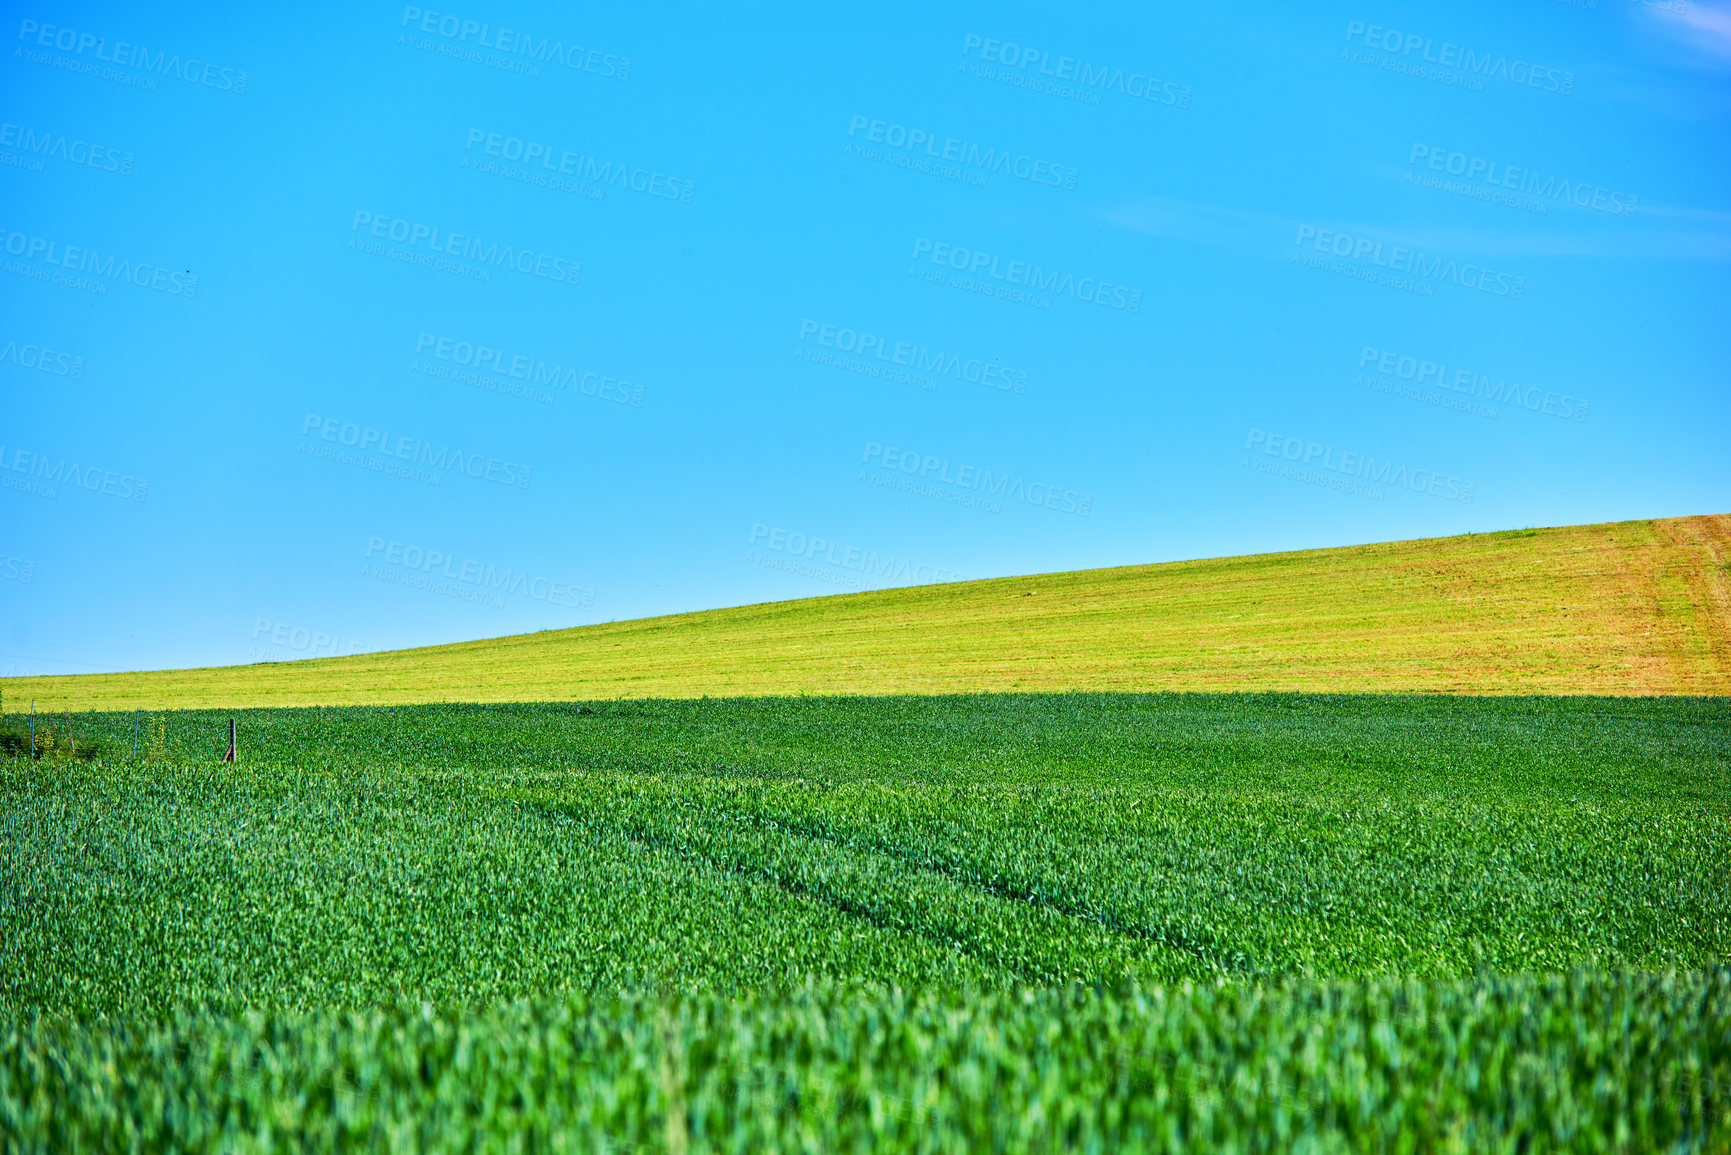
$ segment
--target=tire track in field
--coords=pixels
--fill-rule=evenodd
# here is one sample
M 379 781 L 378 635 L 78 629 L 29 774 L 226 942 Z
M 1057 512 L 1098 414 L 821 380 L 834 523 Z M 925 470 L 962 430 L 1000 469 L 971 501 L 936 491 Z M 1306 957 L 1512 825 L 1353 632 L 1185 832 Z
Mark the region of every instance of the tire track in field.
M 1197 977 L 1198 963 L 1205 974 L 1256 974 L 1240 951 L 1230 963 L 1201 945 L 1066 904 L 1049 896 L 1015 890 L 1006 885 L 981 885 L 956 868 L 937 867 L 902 854 L 851 846 L 832 836 L 814 834 L 729 808 L 704 808 L 703 818 L 751 825 L 759 834 L 778 835 L 778 851 L 793 852 L 795 840 L 827 846 L 836 865 L 846 869 L 849 859 L 892 863 L 917 892 L 921 879 L 942 882 L 936 894 L 852 893 L 826 877 L 806 878 L 767 857 L 759 858 L 726 846 L 723 838 L 703 839 L 657 829 L 655 825 L 560 800 L 515 798 L 520 803 L 588 822 L 599 822 L 638 845 L 690 855 L 727 874 L 768 882 L 789 893 L 817 901 L 881 930 L 912 934 L 1030 982 L 1098 979 L 1098 973 L 1082 974 L 1026 945 L 992 943 L 970 920 L 938 918 L 930 900 L 922 906 L 918 898 L 942 900 L 944 890 L 965 902 L 968 895 L 1043 915 L 1054 922 L 1044 930 L 1030 923 L 1026 943 L 1057 947 L 1049 932 L 1065 925 L 1084 941 L 1098 931 L 1117 943 L 1146 949 L 1101 955 L 1097 944 L 1077 943 L 1079 959 L 1144 971 L 1165 961 L 1169 977 Z M 1147 948 L 1171 957 L 1149 957 Z M 854 878 L 867 889 L 873 879 Z
M 1266 969 L 1256 965 L 1244 951 L 1223 946 L 1211 937 L 1133 923 L 1113 912 L 1080 906 L 1045 891 L 1018 889 L 1008 881 L 979 878 L 979 873 L 963 865 L 925 856 L 893 842 L 867 835 L 861 844 L 809 822 L 785 818 L 765 819 L 752 813 L 732 811 L 763 823 L 780 824 L 805 837 L 857 853 L 869 853 L 947 878 L 959 886 L 1001 899 L 1050 911 L 1078 921 L 1098 926 L 1126 939 L 1159 944 L 1189 956 L 1211 968 L 1246 975 L 1266 974 Z
M 1036 982 L 1046 977 L 998 951 L 982 949 L 968 942 L 966 933 L 946 934 L 945 928 L 899 919 L 828 885 L 811 883 L 764 863 L 745 862 L 740 856 L 718 857 L 685 840 L 621 821 L 604 822 L 607 829 L 637 846 L 693 859 L 723 874 L 752 881 L 765 882 L 790 895 L 815 901 L 878 930 L 891 933 L 909 934 L 977 960 L 993 968 L 1008 970 L 1024 981 Z M 519 800 L 524 806 L 584 823 L 593 820 L 594 814 L 566 803 Z

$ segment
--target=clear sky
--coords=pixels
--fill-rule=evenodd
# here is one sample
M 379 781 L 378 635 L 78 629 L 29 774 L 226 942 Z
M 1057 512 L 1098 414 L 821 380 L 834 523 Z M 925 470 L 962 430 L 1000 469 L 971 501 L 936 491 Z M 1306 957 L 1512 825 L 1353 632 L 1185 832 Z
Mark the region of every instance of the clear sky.
M 449 0 L 456 8 L 379 3 L 258 6 L 6 3 L 0 104 L 0 674 L 232 664 L 391 648 L 890 585 L 1731 509 L 1731 8 L 1723 1 L 1142 5 L 990 4 L 589 6 Z

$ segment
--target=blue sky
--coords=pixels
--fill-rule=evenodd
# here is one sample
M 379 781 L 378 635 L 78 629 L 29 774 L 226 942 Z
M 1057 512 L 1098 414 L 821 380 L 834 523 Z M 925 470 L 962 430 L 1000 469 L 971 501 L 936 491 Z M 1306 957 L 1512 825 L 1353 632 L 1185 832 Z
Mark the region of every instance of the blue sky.
M 459 7 L 373 4 L 147 14 L 119 4 L 7 4 L 0 118 L 0 674 L 78 672 L 277 660 L 423 644 L 899 584 L 1730 509 L 1731 7 L 1705 3 L 1212 5 L 1205 9 L 1008 3 L 897 7 L 685 5 L 633 11 L 462 1 Z

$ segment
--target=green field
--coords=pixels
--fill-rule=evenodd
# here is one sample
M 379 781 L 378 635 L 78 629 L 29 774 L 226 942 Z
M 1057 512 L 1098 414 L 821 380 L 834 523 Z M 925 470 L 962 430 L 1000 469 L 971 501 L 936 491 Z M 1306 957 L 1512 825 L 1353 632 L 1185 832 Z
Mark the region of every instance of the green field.
M 1723 698 L 1063 694 L 349 707 L 239 712 L 242 763 L 220 765 L 229 713 L 177 711 L 131 758 L 132 715 L 83 714 L 72 730 L 87 758 L 0 762 L 0 1131 L 21 1149 L 318 1146 L 719 1150 L 1731 1150 L 1731 704 Z
M 933 694 L 1029 691 L 1321 691 L 1505 694 L 1731 694 L 1731 514 L 1531 530 L 914 587 L 716 610 L 346 658 L 210 669 L 3 680 L 8 703 L 51 709 L 150 709 L 811 694 Z

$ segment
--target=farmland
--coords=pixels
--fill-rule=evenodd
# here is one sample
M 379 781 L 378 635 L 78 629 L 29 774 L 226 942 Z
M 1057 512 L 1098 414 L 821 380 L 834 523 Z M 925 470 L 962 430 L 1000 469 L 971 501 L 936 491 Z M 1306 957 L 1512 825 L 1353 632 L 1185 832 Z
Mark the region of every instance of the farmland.
M 1731 516 L 1715 515 L 1531 530 L 920 586 L 714 610 L 350 657 L 212 669 L 6 679 L 7 701 L 56 709 L 144 709 L 812 694 L 936 694 L 1055 691 L 1326 691 L 1503 694 L 1724 694 L 1731 691 Z
M 1731 707 L 1719 699 L 1074 694 L 447 705 L 242 711 L 240 765 L 219 765 L 228 713 L 173 712 L 134 760 L 131 714 L 83 714 L 72 732 L 97 757 L 0 763 L 0 1127 L 43 1147 L 360 1142 L 459 1147 L 538 1135 L 582 1148 L 1083 1147 L 1373 1147 L 1727 1149 L 1731 1115 Z

